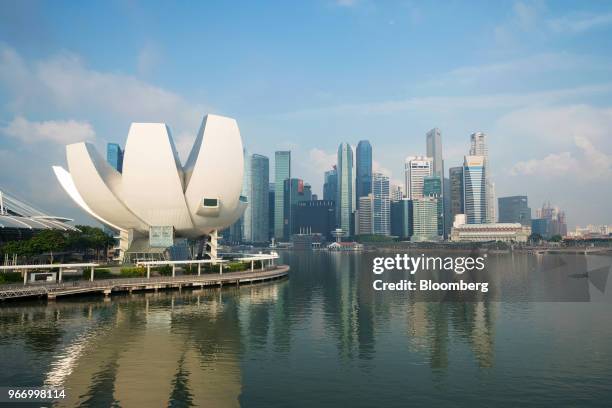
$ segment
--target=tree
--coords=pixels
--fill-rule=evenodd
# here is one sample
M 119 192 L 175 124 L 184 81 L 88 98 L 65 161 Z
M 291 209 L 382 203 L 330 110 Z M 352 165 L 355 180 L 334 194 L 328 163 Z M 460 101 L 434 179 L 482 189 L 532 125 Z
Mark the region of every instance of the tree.
M 542 235 L 538 233 L 532 233 L 529 237 L 528 239 L 530 243 L 535 244 L 541 242 L 543 239 Z
M 549 242 L 561 242 L 563 239 L 561 235 L 558 234 L 553 236 L 549 239 Z

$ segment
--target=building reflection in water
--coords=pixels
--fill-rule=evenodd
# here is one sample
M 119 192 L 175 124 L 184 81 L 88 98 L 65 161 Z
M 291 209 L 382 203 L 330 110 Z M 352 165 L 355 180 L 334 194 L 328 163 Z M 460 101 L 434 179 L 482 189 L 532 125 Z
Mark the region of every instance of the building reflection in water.
M 195 406 L 236 406 L 245 398 L 253 398 L 269 375 L 269 364 L 275 369 L 303 367 L 326 376 L 322 363 L 330 370 L 356 363 L 357 369 L 366 372 L 410 364 L 424 365 L 437 375 L 444 375 L 459 357 L 483 369 L 495 366 L 495 336 L 501 295 L 428 301 L 411 296 L 406 292 L 377 292 L 372 289 L 373 280 L 382 278 L 373 274 L 371 254 L 315 253 L 292 252 L 282 255 L 292 268 L 290 279 L 266 284 L 194 291 L 149 293 L 118 296 L 107 302 L 95 297 L 68 299 L 51 303 L 10 304 L 0 309 L 0 337 L 5 355 L 14 355 L 0 381 L 23 386 L 49 385 L 68 388 L 69 398 L 58 406 L 171 406 L 178 401 Z M 536 257 L 512 256 L 488 259 L 488 269 L 493 272 L 485 277 L 493 290 L 500 287 L 517 303 L 512 308 L 529 308 L 534 296 L 566 296 L 579 299 L 575 292 L 586 284 L 577 280 L 568 290 L 566 272 L 542 272 L 551 266 Z M 403 273 L 387 275 L 387 282 L 411 277 Z M 20 371 L 27 382 L 15 380 Z M 578 268 L 581 261 L 577 259 L 570 267 Z

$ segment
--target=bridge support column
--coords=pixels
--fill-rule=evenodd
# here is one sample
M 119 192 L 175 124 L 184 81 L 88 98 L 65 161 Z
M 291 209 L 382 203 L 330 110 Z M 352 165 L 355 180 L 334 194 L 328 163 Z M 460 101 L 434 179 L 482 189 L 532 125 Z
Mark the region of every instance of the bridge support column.
M 93 283 L 94 279 L 94 267 L 92 266 L 90 270 L 90 281 L 92 281 Z
M 251 264 L 251 272 L 255 271 L 254 270 L 254 262 L 252 259 Z
M 176 271 L 176 267 L 174 263 L 172 266 L 172 277 L 175 277 Z
M 59 281 L 61 284 L 62 280 L 62 272 L 63 268 L 61 266 L 59 269 L 58 279 L 58 283 Z
M 220 262 L 219 267 L 219 273 L 222 274 L 222 265 Z
M 150 265 L 147 265 L 147 277 L 149 280 L 150 276 L 151 269 Z
M 198 276 L 202 275 L 201 274 L 201 263 L 198 263 Z
M 27 270 L 24 270 L 23 273 L 24 282 L 23 280 L 24 285 L 28 284 L 27 283 Z

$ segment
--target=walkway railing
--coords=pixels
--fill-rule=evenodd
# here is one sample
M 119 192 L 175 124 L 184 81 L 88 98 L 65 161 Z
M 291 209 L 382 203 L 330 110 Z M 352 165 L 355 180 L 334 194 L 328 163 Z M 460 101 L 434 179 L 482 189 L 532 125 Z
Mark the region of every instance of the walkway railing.
M 41 295 L 52 297 L 74 293 L 102 291 L 109 293 L 114 290 L 135 290 L 170 284 L 192 286 L 200 284 L 217 284 L 247 281 L 273 279 L 287 274 L 288 267 L 284 266 L 278 267 L 273 266 L 254 272 L 248 270 L 228 273 L 223 275 L 211 274 L 197 275 L 165 276 L 144 278 L 130 278 L 102 279 L 95 281 L 78 281 L 58 283 L 39 283 L 30 285 L 12 284 L 0 286 L 0 300 L 5 299 Z

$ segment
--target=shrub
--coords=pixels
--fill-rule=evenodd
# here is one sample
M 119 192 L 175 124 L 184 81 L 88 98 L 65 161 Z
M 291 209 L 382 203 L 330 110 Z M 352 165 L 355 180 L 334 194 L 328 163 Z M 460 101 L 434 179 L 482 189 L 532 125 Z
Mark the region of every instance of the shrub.
M 171 276 L 172 274 L 172 266 L 170 265 L 164 265 L 153 269 L 156 271 L 162 276 Z
M 6 284 L 23 282 L 23 277 L 21 273 L 9 272 L 5 273 L 0 273 L 0 284 Z
M 142 267 L 122 267 L 120 270 L 120 275 L 123 277 L 142 277 L 146 276 L 146 268 Z
M 94 272 L 94 279 L 109 279 L 113 277 L 113 276 L 110 270 L 106 268 L 96 268 Z M 91 273 L 91 269 L 85 269 L 83 272 L 83 278 L 86 279 L 90 279 Z

